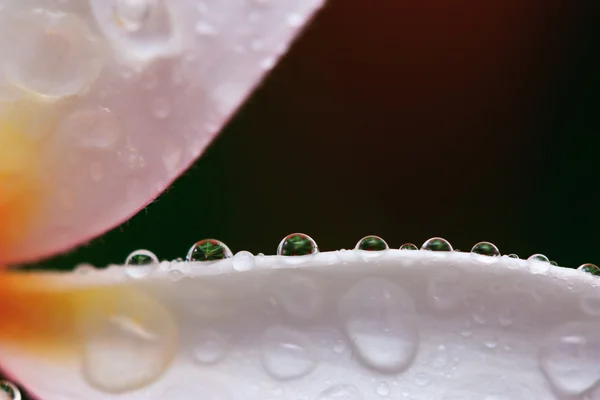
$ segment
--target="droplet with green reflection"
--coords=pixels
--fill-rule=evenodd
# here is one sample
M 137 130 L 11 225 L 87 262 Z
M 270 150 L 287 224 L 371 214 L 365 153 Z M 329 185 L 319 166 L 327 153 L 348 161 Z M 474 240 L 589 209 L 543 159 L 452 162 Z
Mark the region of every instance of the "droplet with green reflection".
M 281 256 L 302 256 L 314 254 L 320 252 L 316 243 L 309 235 L 301 233 L 295 233 L 287 236 L 281 241 L 277 249 L 277 254 Z
M 590 263 L 586 263 L 577 268 L 580 271 L 582 271 L 590 274 L 596 276 L 600 276 L 600 269 L 599 267 L 595 265 Z
M 364 237 L 358 241 L 355 247 L 356 250 L 371 251 L 381 251 L 388 250 L 389 248 L 388 244 L 380 237 L 373 235 L 369 235 Z
M 418 248 L 415 244 L 411 243 L 404 243 L 400 248 L 400 250 L 418 250 Z
M 480 242 L 473 246 L 471 253 L 482 255 L 486 256 L 497 257 L 501 255 L 500 252 L 497 247 L 493 244 L 492 243 L 483 241 L 484 242 Z
M 421 250 L 433 251 L 444 252 L 449 252 L 453 251 L 451 244 L 446 240 L 439 237 L 435 237 L 428 240 L 422 245 Z
M 195 261 L 213 261 L 220 260 L 232 257 L 232 252 L 223 242 L 213 239 L 204 239 L 194 244 L 188 252 L 186 259 L 188 262 Z

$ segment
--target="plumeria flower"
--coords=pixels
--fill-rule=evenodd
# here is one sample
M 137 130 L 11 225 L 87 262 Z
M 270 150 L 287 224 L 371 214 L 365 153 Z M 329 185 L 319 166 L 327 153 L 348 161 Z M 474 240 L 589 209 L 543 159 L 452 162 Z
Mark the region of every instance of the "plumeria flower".
M 191 248 L 185 261 L 161 262 L 148 250 L 134 251 L 125 264 L 100 270 L 85 265 L 70 273 L 4 271 L 0 276 L 0 366 L 9 378 L 39 400 L 144 400 L 385 399 L 599 399 L 600 299 L 596 279 L 599 269 L 588 263 L 577 271 L 553 266 L 539 253 L 526 260 L 504 255 L 490 242 L 477 243 L 469 254 L 456 251 L 443 238 L 432 238 L 419 247 L 409 242 L 394 250 L 380 236 L 365 236 L 349 251 L 320 252 L 316 241 L 301 232 L 284 237 L 274 256 L 256 256 L 244 251 L 233 254 L 226 244 L 214 239 L 201 240 Z M 322 4 L 320 0 L 0 0 L 0 266 L 38 260 L 70 249 L 122 223 L 153 200 L 197 158 Z M 20 399 L 18 387 L 2 381 L 0 398 Z

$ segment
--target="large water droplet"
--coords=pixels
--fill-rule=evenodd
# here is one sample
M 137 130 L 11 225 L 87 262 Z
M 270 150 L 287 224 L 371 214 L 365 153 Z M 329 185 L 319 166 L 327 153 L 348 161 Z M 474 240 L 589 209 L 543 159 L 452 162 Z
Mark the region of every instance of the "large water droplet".
M 274 275 L 271 282 L 272 289 L 275 299 L 292 318 L 303 321 L 311 320 L 319 310 L 322 304 L 323 294 L 320 288 L 315 281 L 308 277 L 296 273 L 284 271 Z
M 83 372 L 86 379 L 93 387 L 106 392 L 120 393 L 144 387 L 159 378 L 169 365 L 176 351 L 178 335 L 175 323 L 166 309 L 148 297 L 135 293 L 114 292 L 109 296 L 105 293 L 89 300 L 89 304 L 81 308 L 84 312 L 80 317 L 80 328 L 84 339 Z
M 236 253 L 232 260 L 232 264 L 233 268 L 237 271 L 248 271 L 256 267 L 256 263 L 255 258 L 253 254 L 247 251 L 241 251 Z
M 273 378 L 281 380 L 288 380 L 303 377 L 312 371 L 316 364 L 316 359 L 311 346 L 305 335 L 292 329 L 281 326 L 274 326 L 267 329 L 263 336 L 262 364 L 264 368 Z
M 493 244 L 489 242 L 480 242 L 475 245 L 474 246 L 471 251 L 472 253 L 482 255 L 496 257 L 501 255 L 500 252 L 497 247 Z
M 364 237 L 358 241 L 355 247 L 356 250 L 371 251 L 381 251 L 388 250 L 389 248 L 388 244 L 381 238 L 377 236 L 373 235 L 369 235 Z
M 283 256 L 302 256 L 314 254 L 320 252 L 316 243 L 309 235 L 298 233 L 294 233 L 285 237 L 280 243 L 277 250 L 277 254 Z
M 600 276 L 600 268 L 594 264 L 586 263 L 577 268 L 577 270 L 585 272 L 591 274 L 591 275 Z
M 400 250 L 418 250 L 418 248 L 415 244 L 411 243 L 404 243 L 400 248 Z
M 541 262 L 549 263 L 549 258 L 542 254 L 534 254 L 528 258 L 528 261 Z
M 193 350 L 193 355 L 195 360 L 202 364 L 214 364 L 220 361 L 225 357 L 226 351 L 226 346 L 224 340 L 217 332 L 209 331 L 202 331 L 195 339 Z
M 359 392 L 355 387 L 351 385 L 339 384 L 340 385 L 335 385 L 321 392 L 317 400 L 361 400 L 362 398 Z
M 40 8 L 13 14 L 8 9 L 1 15 L 0 24 L 0 51 L 2 55 L 0 67 L 4 72 L 7 79 L 17 86 L 40 95 L 52 98 L 59 98 L 76 94 L 84 90 L 98 76 L 103 64 L 105 50 L 80 18 L 71 14 L 47 11 Z
M 21 394 L 18 388 L 12 383 L 8 381 L 4 380 L 0 380 L 0 399 L 5 400 L 21 400 Z
M 446 239 L 435 237 L 428 240 L 422 245 L 421 250 L 436 251 L 440 251 L 447 252 L 454 251 L 451 245 Z
M 133 61 L 150 61 L 162 56 L 171 56 L 179 53 L 182 49 L 181 24 L 178 20 L 173 2 L 166 0 L 91 0 L 92 11 L 101 29 L 121 56 Z
M 194 244 L 188 252 L 186 259 L 188 262 L 199 261 L 212 261 L 224 259 L 232 257 L 232 252 L 223 242 L 213 239 L 204 239 Z
M 364 281 L 352 287 L 339 302 L 339 312 L 344 324 L 347 335 L 351 340 L 360 358 L 367 366 L 385 373 L 397 373 L 407 368 L 412 362 L 416 354 L 419 341 L 417 319 L 412 298 L 400 287 L 386 280 L 374 278 Z
M 593 387 L 600 379 L 600 335 L 600 324 L 595 322 L 574 322 L 566 324 L 551 332 L 544 340 L 540 349 L 539 358 L 540 367 L 552 386 L 562 393 L 568 395 L 579 395 Z

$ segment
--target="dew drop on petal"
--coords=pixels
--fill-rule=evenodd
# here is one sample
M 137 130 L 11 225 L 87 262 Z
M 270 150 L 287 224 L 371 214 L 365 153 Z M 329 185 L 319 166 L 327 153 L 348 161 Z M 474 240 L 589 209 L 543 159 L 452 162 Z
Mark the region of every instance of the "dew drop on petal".
M 497 247 L 493 244 L 489 242 L 479 242 L 472 248 L 471 253 L 487 256 L 497 257 L 500 256 L 500 252 Z
M 418 250 L 418 248 L 415 244 L 411 243 L 404 243 L 400 248 L 400 250 Z
M 10 382 L 5 380 L 0 380 L 0 400 L 21 400 L 21 395 L 20 391 L 17 386 Z
M 451 245 L 446 239 L 435 237 L 428 240 L 422 245 L 421 250 L 435 251 L 444 252 L 450 252 L 454 250 Z
M 369 235 L 364 237 L 358 241 L 355 247 L 356 250 L 371 251 L 381 251 L 388 250 L 389 248 L 388 244 L 380 237 L 373 235 Z
M 600 268 L 594 264 L 586 263 L 577 268 L 577 270 L 582 271 L 589 274 L 597 276 L 600 276 Z
M 136 250 L 129 254 L 125 262 L 126 265 L 144 265 L 159 264 L 159 261 L 155 254 L 148 250 L 140 249 L 141 250 Z
M 223 242 L 213 239 L 204 239 L 194 244 L 188 252 L 186 259 L 188 262 L 201 261 L 211 261 L 220 260 L 232 257 L 232 252 Z
M 320 252 L 316 243 L 309 235 L 299 233 L 287 235 L 280 243 L 277 250 L 277 255 L 284 256 L 302 256 L 314 254 Z
M 255 258 L 253 254 L 247 251 L 241 251 L 236 253 L 232 261 L 232 265 L 235 270 L 240 272 L 244 271 L 248 271 L 256 267 L 256 263 Z

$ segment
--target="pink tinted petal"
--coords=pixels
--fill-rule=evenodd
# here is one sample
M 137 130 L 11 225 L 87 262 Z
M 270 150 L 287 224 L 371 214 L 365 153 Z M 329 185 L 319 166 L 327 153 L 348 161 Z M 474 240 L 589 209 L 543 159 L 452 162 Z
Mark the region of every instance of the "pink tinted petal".
M 66 250 L 96 236 L 126 220 L 151 201 L 200 155 L 236 109 L 287 49 L 293 38 L 321 4 L 323 0 L 232 0 L 228 1 L 102 0 L 58 2 L 48 9 L 33 8 L 31 2 L 2 0 L 0 16 L 0 148 L 0 263 L 32 260 Z

